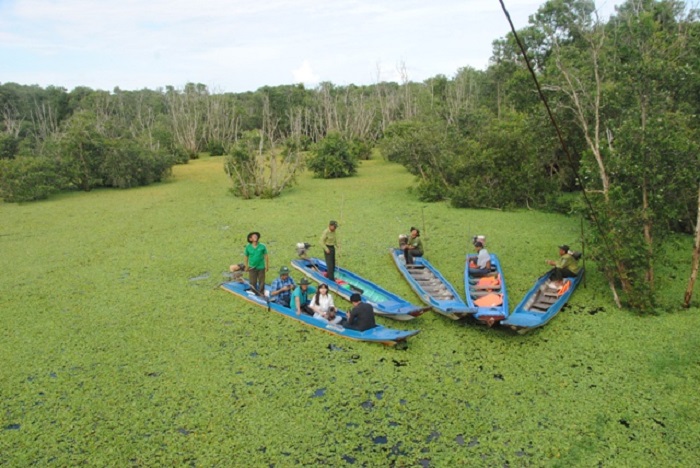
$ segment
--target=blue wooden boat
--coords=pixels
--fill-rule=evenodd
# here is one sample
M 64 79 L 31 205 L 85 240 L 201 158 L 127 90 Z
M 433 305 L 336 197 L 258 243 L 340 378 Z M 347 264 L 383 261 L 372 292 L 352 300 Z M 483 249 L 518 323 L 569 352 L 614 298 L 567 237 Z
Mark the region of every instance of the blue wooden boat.
M 289 308 L 273 302 L 268 302 L 266 298 L 255 294 L 247 282 L 227 282 L 221 284 L 221 288 L 247 301 L 295 320 L 304 324 L 351 340 L 380 343 L 389 346 L 393 346 L 419 333 L 419 330 L 397 330 L 378 325 L 368 330 L 362 331 L 347 329 L 339 325 L 332 324 L 322 319 L 318 319 L 306 314 L 296 315 L 296 312 Z M 345 311 L 337 310 L 338 316 L 346 317 Z
M 507 319 L 501 321 L 502 325 L 507 326 L 521 334 L 525 333 L 534 328 L 541 327 L 551 320 L 562 308 L 568 301 L 583 277 L 584 271 L 582 267 L 577 276 L 572 278 L 565 278 L 561 287 L 554 287 L 550 280 L 551 270 L 537 281 L 533 287 L 516 307 Z
M 485 324 L 490 327 L 508 317 L 509 313 L 509 308 L 507 290 L 505 280 L 499 259 L 495 254 L 490 254 L 492 275 L 482 277 L 476 277 L 471 275 L 469 271 L 469 266 L 470 260 L 476 262 L 476 255 L 470 254 L 466 257 L 464 273 L 466 300 L 468 306 L 476 310 L 473 317 L 478 321 Z
M 397 248 L 391 248 L 390 253 L 394 262 L 409 284 L 425 303 L 429 305 L 433 310 L 454 320 L 459 320 L 472 314 L 476 311 L 466 304 L 451 284 L 423 257 L 415 257 L 413 264 L 406 266 L 402 250 Z
M 369 303 L 373 308 L 376 315 L 402 321 L 410 320 L 424 313 L 428 308 L 419 307 L 410 303 L 399 296 L 386 290 L 377 284 L 343 268 L 336 267 L 335 274 L 335 282 L 326 278 L 327 268 L 325 261 L 317 258 L 292 259 L 292 266 L 314 281 L 328 285 L 329 289 L 348 301 L 353 293 L 359 293 L 363 301 Z

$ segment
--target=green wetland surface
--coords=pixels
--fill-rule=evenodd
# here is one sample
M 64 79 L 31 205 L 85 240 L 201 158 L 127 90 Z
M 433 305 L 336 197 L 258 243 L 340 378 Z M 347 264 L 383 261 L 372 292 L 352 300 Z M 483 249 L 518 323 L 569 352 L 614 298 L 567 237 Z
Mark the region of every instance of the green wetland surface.
M 295 464 L 341 466 L 695 466 L 700 458 L 700 319 L 697 308 L 678 311 L 689 268 L 690 238 L 669 239 L 668 252 L 683 252 L 683 258 L 659 266 L 659 286 L 668 292 L 667 302 L 657 316 L 641 317 L 613 306 L 607 286 L 590 262 L 586 287 L 579 287 L 568 306 L 546 327 L 522 336 L 507 330 L 454 322 L 430 312 L 408 323 L 379 319 L 386 326 L 422 330 L 404 350 L 350 341 L 315 330 L 246 303 L 217 288 L 229 264 L 240 262 L 247 232 L 259 230 L 271 253 L 272 275 L 295 256 L 294 244 L 303 241 L 313 244 L 311 254 L 321 256 L 317 238 L 330 219 L 341 221 L 339 264 L 419 303 L 392 263 L 387 251 L 412 224 L 422 228 L 429 259 L 462 292 L 463 261 L 472 235 L 486 234 L 489 249 L 502 259 L 513 307 L 546 267 L 544 260 L 556 256 L 556 246 L 565 242 L 580 248 L 580 219 L 528 211 L 509 212 L 456 210 L 445 204 L 420 204 L 407 191 L 413 180 L 402 167 L 380 161 L 364 161 L 356 178 L 328 181 L 302 176 L 300 184 L 276 200 L 243 201 L 230 196 L 221 159 L 205 158 L 174 169 L 174 176 L 163 184 L 123 191 L 111 190 L 63 194 L 38 204 L 0 204 L 0 465 L 13 466 L 290 466 Z

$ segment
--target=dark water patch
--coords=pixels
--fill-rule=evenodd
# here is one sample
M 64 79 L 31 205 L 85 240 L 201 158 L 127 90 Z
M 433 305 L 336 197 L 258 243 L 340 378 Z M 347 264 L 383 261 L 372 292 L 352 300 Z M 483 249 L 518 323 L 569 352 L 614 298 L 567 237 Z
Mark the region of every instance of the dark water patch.
M 267 450 L 266 446 L 261 446 L 263 447 L 259 447 L 257 450 L 262 453 L 266 453 L 267 451 Z
M 328 350 L 333 351 L 344 351 L 344 348 L 337 346 L 333 344 L 330 344 L 327 346 Z
M 504 381 L 505 380 L 503 375 L 501 374 L 494 374 L 494 380 Z
M 349 428 L 354 428 L 359 426 L 359 424 L 352 422 L 348 422 L 350 423 L 346 423 L 346 427 Z
M 597 307 L 595 308 L 589 309 L 588 312 L 589 315 L 595 315 L 601 312 L 605 312 L 605 308 L 603 307 Z
M 406 361 L 400 361 L 392 358 L 392 361 L 395 367 L 400 367 L 408 365 Z
M 22 427 L 20 426 L 22 425 L 14 423 L 16 424 L 10 424 L 4 427 L 4 430 L 18 430 Z
M 395 427 L 399 426 L 399 423 L 394 421 L 390 421 L 389 423 L 389 427 Z
M 326 388 L 318 388 L 314 393 L 312 397 L 314 398 L 321 397 L 325 396 L 326 392 Z
M 340 458 L 344 461 L 349 464 L 355 464 L 356 460 L 355 458 L 347 455 L 344 455 Z
M 439 432 L 435 431 L 434 431 L 430 433 L 426 440 L 427 443 L 431 443 L 433 441 L 437 441 L 441 435 Z
M 377 400 L 381 400 L 383 397 L 384 392 L 382 391 L 378 391 L 375 393 L 375 397 Z
M 254 351 L 249 354 L 249 356 L 255 358 L 259 356 L 259 354 L 258 353 Z
M 366 410 L 370 410 L 373 409 L 374 405 L 374 404 L 372 401 L 368 400 L 361 404 L 361 407 Z
M 246 384 L 248 386 L 253 386 L 254 384 L 255 383 L 251 381 L 247 381 Z
M 405 405 L 407 404 L 407 400 L 403 399 L 400 399 L 399 402 L 401 405 Z
M 402 442 L 398 442 L 390 448 L 390 453 L 395 456 L 404 455 L 406 455 L 406 452 L 402 450 L 401 449 Z
M 651 419 L 658 425 L 665 428 L 666 426 L 663 421 L 658 420 L 654 418 Z
M 462 434 L 460 434 L 455 437 L 455 441 L 459 446 L 463 446 L 465 444 L 465 440 Z
M 351 361 L 356 362 L 361 358 L 361 356 L 357 354 L 353 354 L 350 358 Z
M 469 447 L 474 447 L 478 445 L 479 445 L 479 441 L 477 437 L 472 437 L 467 445 Z
M 630 424 L 627 420 L 623 419 L 620 419 L 618 422 L 622 425 L 626 427 L 626 428 L 630 428 Z
M 36 377 L 32 375 L 33 376 L 28 376 L 27 379 L 28 382 L 32 382 L 37 379 L 36 378 Z
M 55 372 L 51 372 L 49 375 L 50 378 L 55 378 L 53 379 L 57 378 L 57 374 Z
M 177 431 L 181 434 L 187 436 L 191 434 L 191 431 L 188 430 L 184 428 L 178 428 Z
M 386 444 L 388 441 L 387 437 L 382 435 L 383 436 L 376 436 L 372 438 L 372 442 L 375 444 Z
M 527 455 L 527 453 L 522 450 L 518 450 L 520 451 L 516 451 L 515 454 L 518 457 L 523 457 Z
M 203 272 L 197 276 L 189 278 L 189 281 L 197 281 L 204 280 L 210 278 L 210 273 L 208 272 Z
M 154 378 L 159 376 L 162 374 L 159 372 L 148 372 L 144 374 L 148 377 Z
M 424 468 L 429 468 L 430 466 L 430 459 L 424 459 L 421 459 L 418 461 L 419 465 L 423 467 Z

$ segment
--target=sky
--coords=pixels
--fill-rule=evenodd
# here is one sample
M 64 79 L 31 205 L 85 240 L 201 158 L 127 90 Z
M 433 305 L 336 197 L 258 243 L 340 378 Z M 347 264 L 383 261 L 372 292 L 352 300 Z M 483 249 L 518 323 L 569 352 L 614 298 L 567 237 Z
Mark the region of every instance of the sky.
M 492 41 L 506 35 L 510 29 L 499 0 L 106 0 L 0 0 L 0 83 L 14 82 L 26 85 L 57 86 L 70 90 L 79 86 L 110 91 L 117 87 L 123 90 L 158 89 L 170 85 L 180 89 L 189 82 L 206 84 L 212 92 L 247 92 L 263 87 L 302 83 L 309 89 L 325 81 L 338 85 L 365 85 L 386 81 L 420 81 L 442 74 L 451 79 L 462 66 L 485 70 L 492 51 Z M 544 1 L 503 0 L 516 27 L 520 29 Z M 607 17 L 621 1 L 598 0 L 596 4 L 602 17 Z

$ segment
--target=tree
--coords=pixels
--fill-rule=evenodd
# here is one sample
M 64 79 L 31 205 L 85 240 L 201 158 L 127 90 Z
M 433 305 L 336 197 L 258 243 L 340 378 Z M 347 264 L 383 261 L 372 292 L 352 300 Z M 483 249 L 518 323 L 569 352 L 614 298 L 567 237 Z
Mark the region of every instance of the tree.
M 337 132 L 331 132 L 325 138 L 315 145 L 312 151 L 313 155 L 307 162 L 308 167 L 313 171 L 316 177 L 327 179 L 332 178 L 339 178 L 353 176 L 357 171 L 357 167 L 358 163 L 357 158 L 351 151 L 350 146 L 346 140 Z

